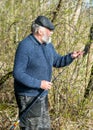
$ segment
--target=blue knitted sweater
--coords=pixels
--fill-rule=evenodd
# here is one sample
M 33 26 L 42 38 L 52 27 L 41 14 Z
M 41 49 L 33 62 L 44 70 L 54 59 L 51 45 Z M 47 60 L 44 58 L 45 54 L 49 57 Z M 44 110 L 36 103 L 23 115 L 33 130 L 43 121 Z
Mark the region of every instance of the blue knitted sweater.
M 41 80 L 44 80 L 51 81 L 52 69 L 52 67 L 57 67 L 55 68 L 63 67 L 70 64 L 73 60 L 71 56 L 71 53 L 67 55 L 63 56 L 59 55 L 55 50 L 52 44 L 53 43 L 45 44 L 40 44 L 32 34 L 29 35 L 19 43 L 19 44 L 16 51 L 14 65 L 13 73 L 14 79 L 14 87 L 15 93 L 17 93 L 19 95 L 33 96 L 37 96 L 42 90 L 40 87 L 41 83 Z M 47 95 L 48 93 L 48 91 L 46 91 L 45 90 L 44 95 Z

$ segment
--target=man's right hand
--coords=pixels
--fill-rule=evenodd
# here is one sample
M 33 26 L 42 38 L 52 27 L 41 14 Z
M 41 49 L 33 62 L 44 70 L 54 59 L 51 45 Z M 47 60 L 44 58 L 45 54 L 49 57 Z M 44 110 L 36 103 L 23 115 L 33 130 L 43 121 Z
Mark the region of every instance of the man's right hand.
M 42 79 L 40 88 L 46 90 L 51 89 L 52 85 L 52 83 L 48 81 L 43 80 Z

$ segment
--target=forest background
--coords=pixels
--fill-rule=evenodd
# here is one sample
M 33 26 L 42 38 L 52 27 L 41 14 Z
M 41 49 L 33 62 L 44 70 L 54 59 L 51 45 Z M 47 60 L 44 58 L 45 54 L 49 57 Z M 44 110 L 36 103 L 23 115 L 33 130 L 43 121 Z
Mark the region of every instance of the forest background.
M 53 86 L 49 93 L 49 108 L 51 119 L 52 126 L 53 130 L 93 130 L 93 91 L 92 93 L 93 87 L 93 48 L 92 41 L 90 37 L 90 28 L 92 24 L 93 18 L 93 7 L 91 2 L 86 4 L 83 0 L 4 0 L 0 2 L 0 130 L 9 130 L 10 126 L 18 119 L 18 112 L 17 105 L 15 99 L 13 85 L 13 78 L 12 73 L 15 53 L 17 46 L 21 40 L 27 36 L 30 32 L 31 24 L 34 19 L 39 15 L 45 15 L 50 18 L 55 26 L 55 30 L 52 39 L 54 45 L 58 53 L 62 55 L 75 51 L 84 49 L 85 45 L 87 45 L 88 53 L 74 61 L 70 66 L 58 69 L 53 68 L 53 74 L 52 78 Z M 19 127 L 17 125 L 16 130 L 19 130 Z

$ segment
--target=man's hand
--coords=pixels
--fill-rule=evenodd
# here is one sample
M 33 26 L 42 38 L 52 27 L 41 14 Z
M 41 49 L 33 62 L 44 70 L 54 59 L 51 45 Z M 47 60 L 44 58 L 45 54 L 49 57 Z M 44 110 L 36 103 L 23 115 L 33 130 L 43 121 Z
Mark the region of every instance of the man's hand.
M 77 51 L 76 53 L 76 51 L 72 53 L 71 56 L 73 58 L 78 58 L 79 56 L 83 56 L 84 52 L 85 51 Z
M 41 88 L 46 90 L 51 89 L 52 85 L 52 83 L 48 81 L 42 80 L 41 83 L 40 89 Z

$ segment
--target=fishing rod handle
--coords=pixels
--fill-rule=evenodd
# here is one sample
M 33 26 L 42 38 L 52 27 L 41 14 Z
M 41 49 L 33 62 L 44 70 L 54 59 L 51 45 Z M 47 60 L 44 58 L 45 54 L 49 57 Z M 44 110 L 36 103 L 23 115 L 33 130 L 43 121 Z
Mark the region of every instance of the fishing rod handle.
M 10 129 L 10 130 L 14 130 L 17 125 L 19 124 L 20 120 L 19 120 L 13 124 Z

